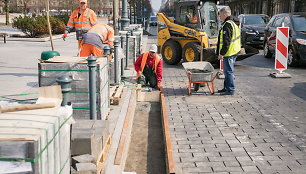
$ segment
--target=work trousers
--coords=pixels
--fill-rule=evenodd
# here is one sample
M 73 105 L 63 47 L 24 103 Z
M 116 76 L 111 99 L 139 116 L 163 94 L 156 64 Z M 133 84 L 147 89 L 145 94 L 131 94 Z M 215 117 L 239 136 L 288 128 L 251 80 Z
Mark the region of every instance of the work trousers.
M 225 77 L 224 82 L 224 88 L 227 92 L 232 93 L 236 92 L 235 91 L 234 76 L 234 64 L 237 57 L 237 55 L 232 56 L 224 57 L 223 64 L 224 62 L 224 73 Z
M 104 51 L 101 49 L 95 46 L 88 44 L 83 44 L 81 49 L 80 56 L 81 57 L 87 57 L 92 55 L 93 56 L 99 57 L 103 55 Z
M 143 73 L 143 76 L 141 76 L 137 79 L 137 83 L 140 84 L 145 85 L 149 84 L 150 87 L 155 88 L 157 85 L 157 80 L 156 75 L 153 69 L 154 68 L 152 68 L 147 65 L 146 65 L 144 69 L 142 75 Z M 144 76 L 144 79 L 143 77 Z

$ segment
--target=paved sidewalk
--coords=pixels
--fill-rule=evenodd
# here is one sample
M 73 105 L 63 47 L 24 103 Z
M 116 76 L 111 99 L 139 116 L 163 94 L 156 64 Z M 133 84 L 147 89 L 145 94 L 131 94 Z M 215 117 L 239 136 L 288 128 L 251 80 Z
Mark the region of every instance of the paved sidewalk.
M 209 95 L 207 87 L 200 88 L 199 92 L 193 92 L 191 96 L 187 96 L 187 77 L 182 65 L 172 66 L 164 64 L 163 81 L 171 134 L 171 138 L 176 166 L 176 172 L 186 173 L 244 173 L 251 174 L 256 173 L 263 174 L 282 173 L 286 174 L 290 173 L 303 174 L 306 170 L 306 112 L 305 108 L 306 104 L 306 94 L 305 75 L 295 75 L 290 79 L 274 79 L 268 76 L 271 71 L 270 67 L 258 67 L 259 64 L 271 63 L 273 60 L 265 60 L 268 62 L 254 63 L 262 61 L 255 56 L 244 61 L 236 66 L 236 85 L 238 89 L 237 95 L 231 96 L 221 96 L 217 93 L 214 95 Z M 223 81 L 215 80 L 217 88 L 222 89 Z

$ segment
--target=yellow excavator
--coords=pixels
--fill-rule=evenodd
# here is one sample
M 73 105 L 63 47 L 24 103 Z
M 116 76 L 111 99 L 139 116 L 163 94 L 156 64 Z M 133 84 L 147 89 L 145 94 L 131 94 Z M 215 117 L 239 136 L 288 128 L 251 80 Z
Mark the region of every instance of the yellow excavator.
M 212 63 L 217 63 L 218 61 L 215 53 L 220 25 L 218 14 L 218 10 L 214 1 L 204 0 L 181 0 L 179 1 L 172 1 L 172 4 L 168 3 L 173 8 L 168 7 L 166 12 L 161 12 L 157 13 L 158 21 L 158 31 L 157 38 L 158 36 L 157 44 L 162 55 L 164 62 L 171 65 L 178 64 L 182 58 L 184 62 L 203 61 L 208 61 Z M 237 58 L 237 60 L 241 60 L 250 56 L 258 53 L 258 49 L 248 48 Z M 173 16 L 165 15 L 168 11 L 168 14 L 173 14 Z

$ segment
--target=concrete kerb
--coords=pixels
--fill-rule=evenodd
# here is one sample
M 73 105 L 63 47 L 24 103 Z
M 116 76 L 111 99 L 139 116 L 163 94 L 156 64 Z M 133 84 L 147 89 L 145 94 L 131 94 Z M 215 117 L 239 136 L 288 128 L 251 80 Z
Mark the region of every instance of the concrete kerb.
M 6 41 L 16 41 L 33 42 L 45 42 L 50 41 L 50 37 L 48 36 L 49 37 L 39 38 L 25 38 L 21 37 L 23 35 L 19 34 L 18 34 L 6 33 L 10 36 L 6 38 Z M 62 35 L 61 34 L 59 35 L 53 35 L 52 38 L 53 40 L 62 39 Z M 70 37 L 74 36 L 77 34 L 74 32 L 72 33 L 71 33 L 67 36 Z M 1 41 L 3 41 L 3 38 L 0 38 Z M 19 37 L 14 37 L 12 36 L 17 36 L 18 35 Z

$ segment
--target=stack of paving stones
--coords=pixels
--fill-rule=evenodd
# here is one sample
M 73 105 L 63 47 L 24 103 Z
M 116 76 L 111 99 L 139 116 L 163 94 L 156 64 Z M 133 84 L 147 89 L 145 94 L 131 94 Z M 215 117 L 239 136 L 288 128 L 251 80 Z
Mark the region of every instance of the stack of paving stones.
M 83 172 L 87 172 L 86 174 L 96 173 L 96 163 L 100 156 L 103 148 L 109 136 L 109 125 L 107 120 L 77 120 L 75 124 L 72 125 L 71 146 L 72 165 L 72 169 L 73 173 L 77 174 Z
M 305 100 L 294 95 L 293 96 L 287 87 L 294 84 L 304 79 L 298 77 L 281 81 L 268 77 L 269 71 L 265 71 L 261 68 L 241 66 L 236 66 L 236 85 L 238 92 L 233 96 L 221 96 L 217 93 L 214 95 L 210 95 L 206 87 L 200 88 L 199 92 L 193 92 L 189 97 L 187 93 L 187 80 L 186 73 L 180 64 L 175 67 L 164 64 L 163 81 L 165 92 L 171 137 L 171 141 L 174 154 L 175 164 L 177 173 L 191 174 L 206 173 L 231 173 L 264 174 L 281 173 L 286 174 L 290 173 L 301 174 L 305 173 L 306 169 L 306 155 L 305 126 L 306 122 L 305 118 L 306 112 L 305 108 L 306 104 Z M 222 89 L 223 85 L 223 80 L 216 80 L 216 85 L 218 89 Z
M 44 86 L 57 85 L 56 79 L 63 75 L 68 75 L 72 78 L 71 87 L 71 91 L 69 95 L 74 110 L 73 113 L 74 118 L 79 119 L 89 119 L 89 74 L 88 67 L 87 63 L 79 63 L 38 63 L 39 75 L 39 86 Z M 108 114 L 109 102 L 109 82 L 108 69 L 109 67 L 107 57 L 103 58 L 99 58 L 97 64 L 96 78 L 97 94 L 97 115 L 98 119 L 104 118 Z

